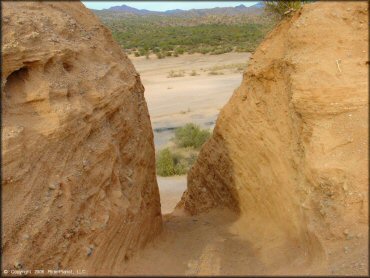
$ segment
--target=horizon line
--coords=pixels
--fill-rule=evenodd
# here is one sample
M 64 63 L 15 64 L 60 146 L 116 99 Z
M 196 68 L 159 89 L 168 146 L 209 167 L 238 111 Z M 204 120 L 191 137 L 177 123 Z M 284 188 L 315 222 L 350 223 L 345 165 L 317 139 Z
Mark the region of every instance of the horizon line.
M 222 8 L 234 8 L 241 5 L 249 7 L 257 4 L 262 1 L 219 1 L 214 1 L 81 1 L 86 8 L 93 10 L 108 10 L 113 7 L 125 6 L 139 10 L 145 10 L 155 12 L 164 12 L 174 10 L 184 10 L 184 11 L 205 9 Z M 159 7 L 162 5 L 163 9 Z M 223 5 L 219 5 L 220 2 Z

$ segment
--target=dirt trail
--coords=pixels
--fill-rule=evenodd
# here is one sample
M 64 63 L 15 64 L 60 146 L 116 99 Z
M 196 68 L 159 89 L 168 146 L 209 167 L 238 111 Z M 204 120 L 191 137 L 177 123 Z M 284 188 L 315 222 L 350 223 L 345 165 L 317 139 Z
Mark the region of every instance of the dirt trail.
M 344 275 L 367 275 L 367 241 L 365 237 L 355 238 L 350 240 L 352 247 L 347 251 L 343 249 L 343 245 L 333 245 L 328 251 L 327 256 L 330 267 L 311 267 L 303 268 L 297 265 L 276 265 L 272 268 L 270 263 L 279 259 L 271 256 L 267 265 L 259 256 L 260 250 L 253 248 L 253 244 L 241 237 L 235 232 L 234 225 L 238 218 L 236 214 L 228 210 L 214 210 L 210 212 L 194 216 L 188 216 L 179 211 L 163 216 L 164 224 L 163 233 L 145 249 L 140 251 L 130 260 L 122 271 L 126 275 L 187 275 L 191 276 L 214 275 L 308 275 L 312 274 L 321 275 L 327 274 Z
M 125 275 L 220 275 L 264 273 L 264 269 L 262 264 L 256 260 L 255 252 L 251 250 L 248 242 L 244 241 L 237 235 L 232 233 L 230 227 L 237 217 L 234 213 L 226 210 L 222 210 L 196 216 L 176 215 L 168 215 L 164 216 L 164 231 L 162 235 L 139 254 L 130 261 L 124 271 Z

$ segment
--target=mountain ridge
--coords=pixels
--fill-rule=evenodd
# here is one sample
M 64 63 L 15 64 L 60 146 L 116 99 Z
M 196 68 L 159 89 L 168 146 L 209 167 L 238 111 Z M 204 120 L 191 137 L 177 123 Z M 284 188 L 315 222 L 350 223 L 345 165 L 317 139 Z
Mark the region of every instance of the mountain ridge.
M 175 15 L 190 13 L 202 14 L 213 13 L 229 13 L 252 12 L 257 12 L 263 10 L 263 2 L 259 2 L 256 4 L 248 7 L 242 4 L 234 7 L 220 7 L 201 9 L 192 9 L 188 10 L 180 9 L 174 9 L 163 11 L 154 11 L 146 9 L 138 9 L 124 4 L 119 6 L 113 6 L 109 8 L 100 10 L 92 9 L 95 12 L 116 12 L 129 14 L 140 15 Z

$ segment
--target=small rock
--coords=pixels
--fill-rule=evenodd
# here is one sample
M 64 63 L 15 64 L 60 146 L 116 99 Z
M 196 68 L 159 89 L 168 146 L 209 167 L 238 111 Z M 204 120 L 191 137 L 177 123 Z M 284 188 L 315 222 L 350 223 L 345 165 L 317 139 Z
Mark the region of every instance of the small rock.
M 130 168 L 128 171 L 128 177 L 132 177 L 133 173 L 133 172 Z
M 49 187 L 50 190 L 55 190 L 55 189 L 59 188 L 60 183 L 59 182 L 55 182 L 49 185 Z
M 23 268 L 23 266 L 20 262 L 16 262 L 14 265 L 15 268 L 18 269 L 18 270 Z
M 346 229 L 343 231 L 344 235 L 348 235 L 349 234 L 349 230 L 347 229 Z
M 91 244 L 87 249 L 87 256 L 91 256 L 93 252 L 94 248 L 93 244 L 92 246 Z

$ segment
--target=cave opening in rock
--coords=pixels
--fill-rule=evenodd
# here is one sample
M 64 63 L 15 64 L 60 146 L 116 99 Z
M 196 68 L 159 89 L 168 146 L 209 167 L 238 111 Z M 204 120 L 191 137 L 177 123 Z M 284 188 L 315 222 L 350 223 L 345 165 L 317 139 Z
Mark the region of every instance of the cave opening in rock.
M 7 99 L 11 98 L 13 94 L 21 95 L 20 94 L 22 93 L 20 91 L 22 88 L 29 75 L 29 70 L 27 66 L 24 66 L 19 69 L 12 72 L 8 77 L 5 84 L 4 89 L 5 96 Z
M 207 55 L 197 54 L 159 59 L 153 54 L 148 57 L 135 57 L 135 55 L 129 55 L 141 77 L 142 82 L 145 88 L 145 96 L 150 114 L 154 137 L 154 141 L 156 152 L 156 168 L 163 215 L 171 213 L 186 189 L 187 179 L 187 173 L 195 161 L 202 145 L 211 135 L 221 108 L 225 105 L 235 89 L 240 85 L 243 71 L 246 67 L 251 53 L 240 53 L 232 52 L 218 55 Z

